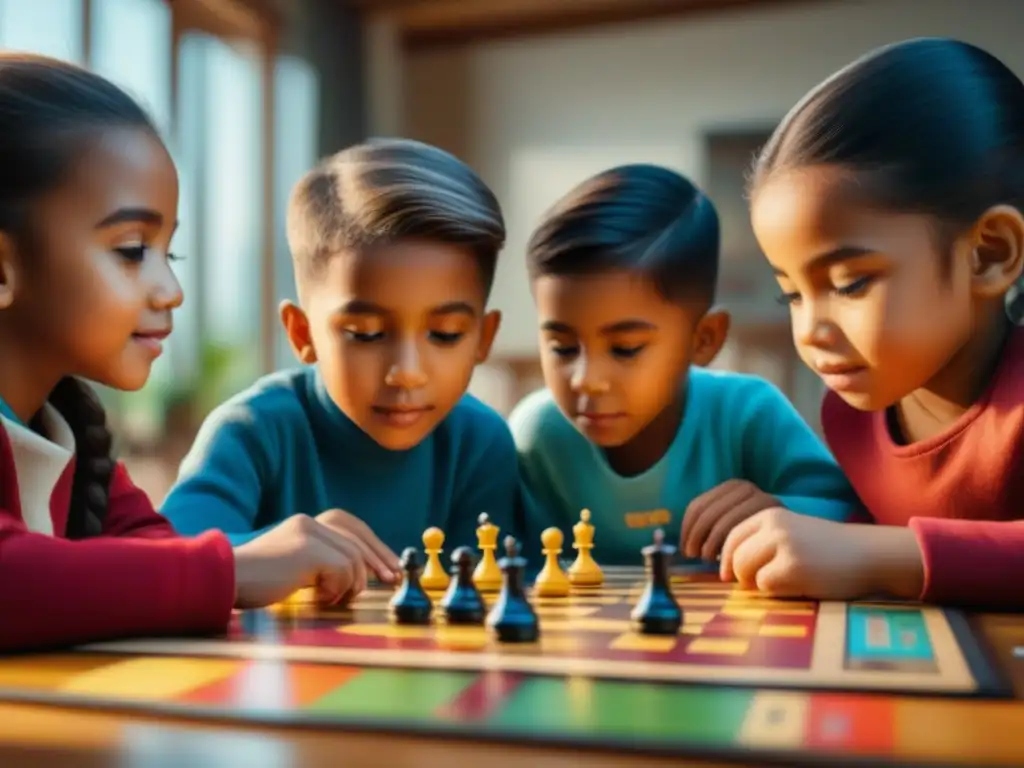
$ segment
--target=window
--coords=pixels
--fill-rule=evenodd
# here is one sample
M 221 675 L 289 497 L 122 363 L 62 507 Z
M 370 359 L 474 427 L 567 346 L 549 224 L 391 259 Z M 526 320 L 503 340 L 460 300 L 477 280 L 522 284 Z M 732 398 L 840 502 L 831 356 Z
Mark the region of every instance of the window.
M 84 58 L 83 31 L 83 4 L 81 0 L 0 0 L 0 44 L 3 48 L 45 55 L 81 64 Z

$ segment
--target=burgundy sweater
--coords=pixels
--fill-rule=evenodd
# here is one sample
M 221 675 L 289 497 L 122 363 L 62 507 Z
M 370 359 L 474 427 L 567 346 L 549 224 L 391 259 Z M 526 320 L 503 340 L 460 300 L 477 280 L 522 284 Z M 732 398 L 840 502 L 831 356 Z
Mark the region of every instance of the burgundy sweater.
M 822 410 L 823 427 L 828 444 L 876 523 L 911 527 L 923 552 L 925 575 L 923 601 L 1013 609 L 1024 607 L 1024 382 L 1024 328 L 1013 330 L 994 378 L 981 398 L 942 434 L 908 445 L 898 445 L 891 437 L 884 412 L 863 412 L 852 408 L 830 391 L 825 397 Z
M 5 418 L 0 420 L 0 651 L 43 649 L 131 636 L 223 631 L 230 619 L 235 593 L 233 551 L 223 534 L 212 532 L 193 538 L 178 537 L 165 519 L 155 512 L 149 498 L 131 482 L 123 466 L 118 464 L 112 477 L 109 505 L 102 536 L 79 541 L 64 539 L 74 467 L 74 441 L 64 420 L 48 405 L 43 416 L 50 441 Z

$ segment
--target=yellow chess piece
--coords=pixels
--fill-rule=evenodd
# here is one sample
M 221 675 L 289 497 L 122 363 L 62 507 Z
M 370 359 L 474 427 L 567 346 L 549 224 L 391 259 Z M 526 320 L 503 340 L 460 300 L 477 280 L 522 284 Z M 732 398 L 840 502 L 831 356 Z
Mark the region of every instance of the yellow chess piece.
M 559 563 L 557 558 L 562 551 L 564 536 L 560 529 L 553 527 L 544 530 L 541 535 L 541 541 L 543 545 L 543 553 L 546 557 L 546 562 L 535 581 L 535 595 L 543 597 L 559 597 L 566 596 L 570 593 L 571 585 L 569 580 Z
M 481 558 L 475 569 L 473 576 L 474 583 L 480 592 L 499 592 L 503 582 L 503 574 L 497 562 L 496 553 L 498 543 L 499 527 L 490 522 L 489 517 L 486 513 L 482 513 L 478 519 L 479 527 L 477 528 L 478 546 L 482 553 Z
M 443 531 L 436 527 L 431 527 L 424 532 L 422 539 L 427 559 L 425 567 L 420 577 L 420 584 L 426 591 L 445 591 L 450 583 L 450 576 L 444 567 L 440 559 L 443 547 L 445 536 Z
M 577 557 L 567 573 L 571 585 L 589 587 L 600 586 L 603 582 L 603 572 L 593 557 L 591 551 L 594 546 L 594 527 L 590 522 L 591 512 L 587 509 L 582 509 L 579 522 L 573 527 L 574 535 L 573 547 L 578 551 Z

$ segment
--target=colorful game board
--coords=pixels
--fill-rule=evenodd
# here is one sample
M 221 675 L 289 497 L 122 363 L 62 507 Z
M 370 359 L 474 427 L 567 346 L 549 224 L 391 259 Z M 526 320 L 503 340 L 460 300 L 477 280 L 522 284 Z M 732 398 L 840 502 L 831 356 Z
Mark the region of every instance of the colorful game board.
M 935 723 L 951 717 L 941 706 L 963 696 L 1009 697 L 1009 693 L 960 614 L 920 606 L 779 601 L 740 591 L 704 573 L 673 577 L 686 622 L 677 638 L 632 633 L 628 613 L 643 584 L 639 570 L 610 570 L 604 587 L 563 598 L 535 599 L 543 633 L 537 644 L 498 646 L 482 628 L 393 626 L 385 618 L 390 591 L 372 589 L 346 611 L 319 612 L 299 599 L 274 610 L 243 613 L 225 638 L 139 641 L 93 645 L 71 654 L 0 659 L 0 699 L 282 725 L 367 729 L 398 732 L 713 756 L 729 756 L 741 748 L 743 759 L 819 765 L 826 756 L 917 759 L 930 753 Z M 879 696 L 882 690 L 915 696 Z
M 95 645 L 88 650 L 119 653 L 248 658 L 312 663 L 474 671 L 670 682 L 848 690 L 912 691 L 958 695 L 992 694 L 996 681 L 960 615 L 937 608 L 894 604 L 856 604 L 779 600 L 740 590 L 704 572 L 673 576 L 674 590 L 684 613 L 684 625 L 678 637 L 641 635 L 632 629 L 629 614 L 643 587 L 642 573 L 635 569 L 612 569 L 602 587 L 590 591 L 578 589 L 567 598 L 533 598 L 542 629 L 538 644 L 500 646 L 483 627 L 447 626 L 396 626 L 387 620 L 388 588 L 365 592 L 349 610 L 321 611 L 299 600 L 274 611 L 251 612 L 238 617 L 226 638 L 207 640 L 153 640 Z

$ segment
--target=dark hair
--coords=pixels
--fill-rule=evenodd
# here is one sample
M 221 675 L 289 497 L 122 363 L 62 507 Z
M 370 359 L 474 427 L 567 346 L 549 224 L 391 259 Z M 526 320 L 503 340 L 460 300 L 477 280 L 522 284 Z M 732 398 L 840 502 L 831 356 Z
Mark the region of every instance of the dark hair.
M 133 127 L 156 132 L 144 111 L 128 95 L 108 81 L 77 66 L 49 58 L 20 54 L 0 54 L 0 229 L 12 236 L 20 251 L 30 255 L 25 268 L 33 268 L 34 245 L 39 242 L 34 228 L 54 224 L 33 222 L 32 207 L 40 197 L 61 184 L 91 138 L 107 127 Z M 109 488 L 114 465 L 111 455 L 111 437 L 102 405 L 90 387 L 71 376 L 60 380 L 48 400 L 62 414 L 76 438 L 76 458 L 66 535 L 72 539 L 101 534 L 108 504 Z
M 407 139 L 375 139 L 348 148 L 324 159 L 297 183 L 291 196 L 287 219 L 287 232 L 298 281 L 315 274 L 333 256 L 345 250 L 359 250 L 407 239 L 421 239 L 467 247 L 476 257 L 487 294 L 492 286 L 498 255 L 505 244 L 506 232 L 502 211 L 493 192 L 466 163 L 436 147 Z
M 709 305 L 714 302 L 719 263 L 720 229 L 717 209 L 696 185 L 678 173 L 656 165 L 634 164 L 609 169 L 579 184 L 549 210 L 529 240 L 527 248 L 528 270 L 532 281 L 543 275 L 581 275 L 616 269 L 635 270 L 649 277 L 669 301 L 698 300 Z
M 994 56 L 972 45 L 949 39 L 921 38 L 879 48 L 835 73 L 808 93 L 781 122 L 755 162 L 749 186 L 752 194 L 772 175 L 784 170 L 815 165 L 833 165 L 850 170 L 855 190 L 876 206 L 896 211 L 932 215 L 948 239 L 951 231 L 971 224 L 988 208 L 999 203 L 1024 207 L 1024 83 Z

